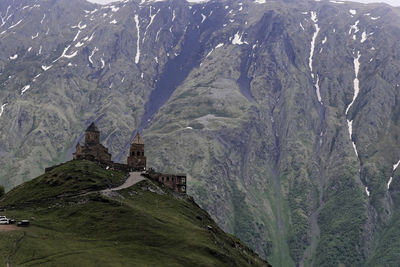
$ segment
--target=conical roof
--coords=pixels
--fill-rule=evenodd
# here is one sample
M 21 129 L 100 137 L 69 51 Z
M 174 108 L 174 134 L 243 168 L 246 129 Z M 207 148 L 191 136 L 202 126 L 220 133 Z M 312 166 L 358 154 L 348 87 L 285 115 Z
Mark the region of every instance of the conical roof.
M 144 145 L 143 139 L 141 137 L 139 133 L 137 133 L 133 140 L 132 144 L 140 144 Z
M 91 132 L 99 132 L 99 131 L 95 124 L 94 123 L 93 121 L 86 130 L 87 133 L 88 131 Z

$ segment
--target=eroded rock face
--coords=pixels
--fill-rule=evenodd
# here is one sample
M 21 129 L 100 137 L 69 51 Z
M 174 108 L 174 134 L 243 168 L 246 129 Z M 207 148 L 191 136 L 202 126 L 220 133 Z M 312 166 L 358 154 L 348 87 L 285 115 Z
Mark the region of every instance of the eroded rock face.
M 0 180 L 9 189 L 41 173 L 44 167 L 68 159 L 87 125 L 94 120 L 102 132 L 102 141 L 111 151 L 114 160 L 126 159 L 130 143 L 137 129 L 143 130 L 148 164 L 161 171 L 184 172 L 188 174 L 189 193 L 213 216 L 224 229 L 234 233 L 274 265 L 373 265 L 376 259 L 388 264 L 397 264 L 396 250 L 400 241 L 396 228 L 399 216 L 397 163 L 400 159 L 399 134 L 399 106 L 400 28 L 399 9 L 384 5 L 365 5 L 352 3 L 303 1 L 212 1 L 192 5 L 184 1 L 145 2 L 123 1 L 104 7 L 81 1 L 22 1 L 15 3 L 11 1 L 1 1 L 0 101 Z

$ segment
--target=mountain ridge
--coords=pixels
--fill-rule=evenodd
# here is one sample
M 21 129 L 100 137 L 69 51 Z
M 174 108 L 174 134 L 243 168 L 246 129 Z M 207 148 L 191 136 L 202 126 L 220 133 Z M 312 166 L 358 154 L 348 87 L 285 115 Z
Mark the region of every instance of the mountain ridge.
M 234 233 L 275 265 L 365 265 L 377 258 L 390 260 L 394 252 L 383 249 L 388 232 L 395 232 L 397 217 L 398 174 L 393 166 L 400 158 L 398 137 L 399 65 L 399 9 L 380 4 L 368 5 L 347 2 L 343 4 L 327 1 L 268 1 L 264 4 L 235 1 L 212 1 L 202 4 L 190 5 L 184 1 L 145 3 L 127 1 L 99 7 L 79 0 L 71 4 L 60 1 L 40 1 L 24 9 L 26 0 L 10 9 L 13 15 L 2 27 L 8 31 L 0 36 L 3 49 L 0 53 L 1 82 L 0 105 L 7 103 L 0 119 L 0 162 L 5 168 L 0 169 L 0 178 L 8 189 L 40 173 L 44 167 L 67 160 L 74 145 L 83 126 L 95 120 L 104 131 L 103 141 L 119 159 L 124 158 L 131 134 L 142 127 L 151 165 L 162 171 L 187 172 L 192 196 L 208 211 L 224 230 Z M 6 14 L 11 1 L 0 3 L 1 18 Z M 357 76 L 355 60 L 359 56 L 359 68 Z M 359 91 L 356 95 L 355 78 L 359 81 Z M 146 106 L 159 108 L 147 113 Z M 38 73 L 37 84 L 31 83 Z M 27 89 L 21 97 L 22 88 Z M 171 73 L 178 76 L 170 79 Z

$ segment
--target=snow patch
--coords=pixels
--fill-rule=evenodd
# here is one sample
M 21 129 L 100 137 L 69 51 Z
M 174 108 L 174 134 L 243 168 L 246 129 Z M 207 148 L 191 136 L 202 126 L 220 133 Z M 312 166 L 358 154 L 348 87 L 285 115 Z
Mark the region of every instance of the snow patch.
M 360 52 L 358 50 L 358 54 L 356 58 L 354 58 L 354 64 L 355 78 L 353 82 L 354 90 L 353 100 L 352 101 L 348 106 L 345 113 L 347 115 L 350 109 L 354 103 L 359 93 L 359 81 L 358 76 L 360 65 L 359 60 L 361 56 Z
M 352 15 L 356 15 L 357 11 L 352 9 L 349 10 L 349 11 Z
M 96 46 L 93 51 L 91 53 L 88 58 L 89 62 L 93 65 L 93 61 L 92 58 L 95 53 L 99 50 Z
M 135 59 L 135 64 L 138 64 L 140 60 L 140 35 L 139 18 L 137 14 L 134 17 L 135 22 L 136 26 L 137 34 L 137 49 Z
M 117 24 L 117 20 L 113 19 L 115 20 L 110 21 L 110 24 Z
M 8 30 L 13 28 L 19 25 L 22 21 L 22 18 L 21 20 L 14 24 L 9 27 Z M 371 19 L 372 19 L 372 18 L 371 17 Z
M 1 104 L 0 111 L 0 118 L 3 114 L 4 110 L 7 105 L 7 103 L 6 103 L 2 105 Z
M 38 31 L 36 34 L 37 35 L 31 36 L 31 39 L 33 40 L 38 37 L 39 33 Z
M 400 159 L 397 163 L 393 164 L 392 171 L 392 175 L 389 180 L 387 184 L 387 188 L 389 191 L 390 187 L 391 183 L 392 183 L 393 175 L 397 168 L 400 164 Z
M 331 3 L 338 4 L 344 4 L 344 2 L 338 1 L 330 0 Z
M 365 187 L 366 194 L 369 196 L 370 196 L 370 191 L 369 193 L 368 187 Z
M 78 23 L 79 24 L 71 27 L 72 29 L 77 28 L 80 30 L 82 30 L 86 28 L 87 27 L 86 23 L 85 25 L 81 25 L 82 21 L 81 21 Z
M 18 54 L 16 54 L 14 55 L 9 57 L 10 60 L 14 60 L 18 58 Z
M 46 14 L 44 14 L 42 20 L 41 18 L 40 24 L 43 24 L 44 20 L 46 16 Z
M 362 38 L 360 42 L 363 43 L 367 40 L 367 35 L 365 31 L 362 33 Z
M 49 70 L 52 66 L 53 65 L 47 66 L 43 65 L 41 66 L 44 71 L 45 71 Z
M 325 44 L 327 41 L 327 37 L 325 36 L 326 37 L 322 40 L 322 44 Z
M 202 19 L 201 23 L 203 23 L 206 19 L 207 17 L 203 14 L 201 12 Z
M 313 58 L 315 49 L 315 45 L 318 34 L 319 34 L 320 28 L 317 22 L 318 22 L 318 19 L 317 14 L 315 11 L 311 11 L 311 19 L 314 23 L 315 31 L 312 38 L 311 43 L 310 53 L 309 60 L 309 65 L 311 73 L 311 76 L 314 80 L 313 65 Z M 319 81 L 319 77 L 320 76 L 316 75 L 317 77 L 314 84 L 316 89 L 317 98 L 321 105 L 323 105 L 323 104 L 320 93 Z
M 354 25 L 351 25 L 349 31 L 349 35 L 351 34 L 354 29 L 354 34 L 358 32 L 359 30 L 358 25 L 360 21 L 358 20 L 357 20 Z
M 29 85 L 25 85 L 21 90 L 21 95 L 23 95 L 26 91 L 30 89 L 31 86 Z
M 73 40 L 74 43 L 76 41 L 78 37 L 81 32 L 81 30 L 78 30 L 78 31 Z
M 359 83 L 358 76 L 360 65 L 359 60 L 361 56 L 360 52 L 358 50 L 358 54 L 356 58 L 354 58 L 354 62 L 355 78 L 353 84 L 354 82 L 354 94 L 352 102 L 349 104 L 347 108 L 345 113 L 347 117 L 347 115 L 349 110 L 355 101 L 358 95 L 359 91 Z M 350 138 L 352 143 L 353 148 L 357 157 L 358 157 L 358 153 L 357 148 L 355 144 L 352 139 L 352 132 L 353 132 L 352 128 L 353 124 L 353 120 L 347 120 Z
M 233 41 L 232 39 L 232 44 L 236 45 L 249 44 L 245 41 L 242 41 L 243 33 L 240 35 L 238 31 L 234 36 Z
M 152 8 L 150 5 L 150 12 L 149 17 L 150 15 L 150 21 L 148 25 L 146 27 L 143 37 L 142 43 L 144 43 L 145 38 L 147 33 L 148 28 L 151 26 L 156 16 L 160 11 L 160 9 L 158 9 L 158 10 L 153 16 L 152 13 Z M 158 32 L 156 37 L 156 41 L 159 33 L 160 32 Z
M 323 104 L 320 92 L 319 81 L 319 76 L 317 73 L 316 78 L 317 76 L 315 84 L 316 90 L 318 101 L 322 104 Z
M 315 45 L 316 39 L 320 30 L 320 29 L 317 23 L 316 23 L 318 20 L 317 15 L 315 11 L 311 11 L 311 17 L 312 21 L 314 21 L 315 32 L 314 33 L 311 42 L 311 46 L 309 60 L 309 65 L 311 72 L 312 77 L 314 76 L 313 73 L 313 68 L 312 64 L 313 62 L 313 58 L 315 47 Z
M 175 10 L 173 10 L 172 22 L 174 22 L 174 21 L 176 17 Z
M 225 44 L 224 43 L 220 43 L 214 48 L 216 49 L 221 47 Z
M 117 7 L 116 7 L 112 5 L 113 6 L 109 6 L 111 7 L 111 11 L 114 12 L 116 12 L 121 8 Z
M 254 2 L 258 4 L 265 4 L 266 2 L 266 0 L 255 0 Z
M 62 58 L 67 58 L 69 59 L 75 57 L 77 55 L 78 51 L 76 51 L 71 54 L 67 55 L 67 52 L 71 46 L 70 44 L 69 46 L 67 46 L 64 50 L 62 54 L 59 58 L 54 61 L 53 62 L 53 63 L 57 61 Z

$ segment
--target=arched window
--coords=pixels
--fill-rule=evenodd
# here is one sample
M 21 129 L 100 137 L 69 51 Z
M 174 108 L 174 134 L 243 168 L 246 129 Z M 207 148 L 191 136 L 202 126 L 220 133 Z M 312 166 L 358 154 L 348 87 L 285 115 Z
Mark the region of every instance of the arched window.
M 140 152 L 138 150 L 137 155 L 138 156 L 140 156 Z

